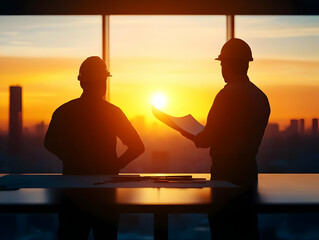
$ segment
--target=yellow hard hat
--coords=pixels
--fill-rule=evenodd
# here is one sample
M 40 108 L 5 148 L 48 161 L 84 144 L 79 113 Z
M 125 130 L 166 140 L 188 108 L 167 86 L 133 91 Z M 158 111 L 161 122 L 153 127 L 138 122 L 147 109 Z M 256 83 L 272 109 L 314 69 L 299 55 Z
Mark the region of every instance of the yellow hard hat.
M 235 59 L 241 60 L 252 61 L 253 61 L 251 48 L 249 46 L 246 42 L 240 39 L 236 38 L 232 38 L 223 45 L 220 55 L 215 60 Z

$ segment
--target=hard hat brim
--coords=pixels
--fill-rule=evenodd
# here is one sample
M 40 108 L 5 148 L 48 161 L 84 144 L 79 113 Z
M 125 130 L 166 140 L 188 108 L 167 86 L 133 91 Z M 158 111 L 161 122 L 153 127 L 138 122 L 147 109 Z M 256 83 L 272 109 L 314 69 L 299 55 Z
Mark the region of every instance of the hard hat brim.
M 227 59 L 233 59 L 236 60 L 234 59 L 240 60 L 253 61 L 253 58 L 248 59 L 240 58 L 224 58 L 218 57 L 214 59 L 220 61 Z

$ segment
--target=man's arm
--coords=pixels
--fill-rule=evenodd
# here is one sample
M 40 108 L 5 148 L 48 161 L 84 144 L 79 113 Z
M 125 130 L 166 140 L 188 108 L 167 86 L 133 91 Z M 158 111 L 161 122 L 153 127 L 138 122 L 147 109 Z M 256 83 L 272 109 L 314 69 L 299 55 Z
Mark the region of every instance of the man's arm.
M 183 136 L 192 141 L 195 141 L 195 138 L 196 136 L 188 132 L 183 130 L 184 129 L 180 129 L 179 131 Z
M 222 91 L 218 93 L 210 110 L 207 118 L 207 122 L 204 130 L 194 137 L 194 142 L 197 148 L 204 148 L 213 147 L 215 143 L 217 143 L 224 133 L 221 131 L 225 130 L 225 126 L 228 124 L 229 118 L 228 113 L 229 104 Z
M 118 163 L 119 169 L 121 169 L 128 165 L 128 164 L 140 155 L 145 151 L 145 148 L 143 143 L 140 137 L 135 129 L 131 124 L 127 118 L 121 110 L 120 117 L 120 119 L 118 127 L 119 131 L 118 132 L 118 136 L 121 140 L 127 147 L 127 150 L 118 158 L 119 162 Z
M 52 118 L 47 131 L 44 141 L 44 145 L 47 150 L 54 154 L 61 159 L 61 154 L 59 140 L 59 131 L 61 131 L 59 128 L 59 119 L 56 113 L 57 112 L 53 113 Z
M 128 165 L 128 164 L 140 155 L 145 151 L 144 145 L 143 145 L 142 141 L 138 141 L 140 142 L 137 145 L 133 146 L 128 146 L 128 148 L 119 158 L 119 168 L 121 169 Z
M 212 129 L 208 123 L 208 120 L 207 123 L 203 131 L 196 135 L 193 140 L 197 148 L 207 148 L 211 146 L 212 130 L 210 129 Z

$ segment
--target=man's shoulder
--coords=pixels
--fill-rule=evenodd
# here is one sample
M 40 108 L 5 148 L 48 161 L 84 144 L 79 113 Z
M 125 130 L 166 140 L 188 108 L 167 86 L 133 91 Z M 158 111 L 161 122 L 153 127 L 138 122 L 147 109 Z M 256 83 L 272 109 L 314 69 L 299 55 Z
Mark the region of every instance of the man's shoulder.
M 117 119 L 117 120 L 121 119 L 126 118 L 126 116 L 122 110 L 121 109 L 121 108 L 107 101 L 103 100 L 102 99 L 101 105 L 98 105 L 101 107 L 101 111 L 103 111 L 108 117 L 112 117 L 113 119 Z
M 87 103 L 85 100 L 84 102 L 82 98 L 79 98 L 68 101 L 60 106 L 54 111 L 54 115 L 64 115 L 67 113 L 71 113 L 78 110 L 83 109 L 87 109 Z M 117 106 L 104 100 L 100 100 L 102 101 L 95 102 L 94 105 L 96 104 L 100 112 L 103 112 L 107 114 L 107 115 L 120 116 L 124 115 L 123 111 Z
M 220 93 L 225 94 L 238 92 L 239 93 L 244 93 L 248 91 L 253 92 L 255 92 L 263 95 L 266 96 L 261 89 L 254 84 L 254 83 L 249 80 L 247 81 L 240 81 L 229 84 L 226 84 L 224 88 L 220 91 Z
M 251 91 L 257 92 L 255 93 L 261 96 L 261 97 L 267 99 L 268 101 L 268 99 L 265 93 L 257 86 L 253 83 L 251 82 L 249 82 L 251 86 Z
M 232 93 L 234 90 L 234 86 L 231 84 L 227 83 L 217 94 L 215 98 L 219 98 L 220 99 L 226 97 L 230 95 L 232 95 Z
M 252 100 L 260 106 L 263 106 L 263 109 L 268 110 L 266 111 L 270 112 L 270 106 L 268 98 L 266 94 L 258 87 L 253 83 L 251 82 L 249 82 L 250 86 L 249 91 L 250 98 L 253 98 L 250 100 Z
M 62 112 L 68 109 L 73 107 L 74 105 L 78 105 L 77 104 L 80 100 L 80 98 L 76 98 L 76 99 L 71 100 L 63 104 L 56 109 L 54 113 L 57 113 Z
M 113 113 L 117 113 L 119 114 L 123 113 L 121 109 L 119 109 L 121 108 L 107 101 L 103 100 L 103 103 L 102 104 L 105 109 Z
M 241 82 L 235 82 L 230 84 L 226 84 L 224 88 L 220 90 L 216 97 L 216 98 L 223 99 L 231 99 L 234 101 L 241 101 L 247 99 L 253 98 L 257 100 L 258 99 L 261 101 L 268 102 L 268 99 L 265 93 L 251 81 L 243 81 Z

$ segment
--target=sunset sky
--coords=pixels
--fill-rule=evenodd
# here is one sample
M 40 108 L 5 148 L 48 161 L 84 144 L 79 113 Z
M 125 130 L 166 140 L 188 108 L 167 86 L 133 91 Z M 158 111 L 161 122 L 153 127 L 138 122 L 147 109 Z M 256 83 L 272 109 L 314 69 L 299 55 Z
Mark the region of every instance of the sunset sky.
M 168 99 L 164 110 L 173 115 L 179 116 L 191 113 L 198 119 L 204 122 L 215 95 L 224 85 L 220 70 L 220 62 L 213 60 L 218 55 L 226 37 L 225 16 L 110 16 L 110 68 L 112 76 L 111 81 L 111 102 L 122 108 L 130 119 L 138 115 L 144 115 L 147 122 L 157 121 L 151 114 L 150 107 L 153 95 L 163 93 Z M 48 123 L 54 110 L 63 103 L 81 95 L 81 89 L 76 79 L 81 62 L 87 57 L 93 55 L 101 56 L 101 16 L 0 16 L 0 129 L 6 130 L 8 125 L 9 85 L 21 85 L 23 89 L 23 122 L 25 126 L 31 126 L 43 120 Z M 282 127 L 286 126 L 291 118 L 305 118 L 309 127 L 311 118 L 319 117 L 319 16 L 236 16 L 235 33 L 236 37 L 244 39 L 251 47 L 255 61 L 250 64 L 249 75 L 251 80 L 268 95 L 272 110 L 270 122 L 279 122 Z

